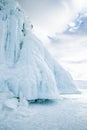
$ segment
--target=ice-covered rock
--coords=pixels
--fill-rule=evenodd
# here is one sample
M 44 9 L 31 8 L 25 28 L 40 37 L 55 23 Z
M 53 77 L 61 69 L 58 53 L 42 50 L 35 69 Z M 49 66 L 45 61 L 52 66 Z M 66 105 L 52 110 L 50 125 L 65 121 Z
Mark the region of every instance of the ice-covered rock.
M 63 69 L 50 55 L 43 45 L 32 32 L 30 23 L 24 13 L 21 9 L 18 3 L 14 0 L 0 0 L 0 84 L 2 91 L 6 87 L 8 87 L 9 91 L 13 92 L 14 95 L 21 98 L 21 96 L 28 100 L 35 99 L 53 99 L 58 98 L 58 94 L 61 93 L 78 93 L 78 91 L 75 86 L 72 78 L 70 74 Z
M 4 104 L 4 107 L 6 107 L 10 109 L 16 109 L 18 106 L 18 102 L 16 98 L 10 98 L 12 99 L 7 99 Z

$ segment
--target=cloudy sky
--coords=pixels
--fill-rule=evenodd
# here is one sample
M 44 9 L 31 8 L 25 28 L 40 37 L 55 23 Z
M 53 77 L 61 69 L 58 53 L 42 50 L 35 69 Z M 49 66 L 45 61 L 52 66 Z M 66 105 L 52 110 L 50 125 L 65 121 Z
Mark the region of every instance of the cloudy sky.
M 87 0 L 25 0 L 27 1 L 23 0 L 18 0 L 24 10 L 25 10 L 31 21 L 34 26 L 34 28 L 37 32 L 39 34 L 44 37 L 45 36 L 49 34 L 52 34 L 56 32 L 61 32 L 66 26 L 66 25 L 74 15 L 75 13 L 83 8 L 87 7 Z

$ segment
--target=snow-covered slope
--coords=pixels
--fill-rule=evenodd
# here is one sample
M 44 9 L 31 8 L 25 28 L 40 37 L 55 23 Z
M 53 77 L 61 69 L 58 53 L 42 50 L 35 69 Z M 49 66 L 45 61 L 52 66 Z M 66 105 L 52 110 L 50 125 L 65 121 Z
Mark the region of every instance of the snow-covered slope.
M 0 91 L 4 91 L 7 90 L 13 93 L 15 97 L 26 98 L 27 100 L 36 99 L 53 99 L 58 98 L 58 94 L 61 93 L 78 93 L 78 91 L 75 86 L 72 78 L 70 74 L 67 72 L 58 64 L 56 62 L 50 55 L 43 45 L 36 37 L 32 32 L 30 23 L 21 9 L 17 2 L 13 0 L 0 0 Z
M 87 9 L 83 9 L 85 10 L 80 11 L 72 22 L 68 25 L 67 30 L 63 33 L 70 34 L 78 34 L 82 35 L 87 34 Z

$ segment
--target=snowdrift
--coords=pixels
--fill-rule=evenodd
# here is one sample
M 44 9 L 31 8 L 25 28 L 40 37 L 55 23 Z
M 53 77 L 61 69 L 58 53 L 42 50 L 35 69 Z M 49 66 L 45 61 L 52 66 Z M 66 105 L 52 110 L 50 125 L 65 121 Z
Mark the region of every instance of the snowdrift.
M 0 91 L 8 91 L 13 93 L 15 97 L 24 97 L 28 100 L 37 99 L 54 99 L 58 98 L 59 93 L 65 94 L 66 93 L 79 93 L 75 86 L 72 78 L 70 74 L 63 69 L 52 57 L 42 44 L 32 32 L 30 23 L 22 10 L 17 2 L 13 0 L 0 0 Z

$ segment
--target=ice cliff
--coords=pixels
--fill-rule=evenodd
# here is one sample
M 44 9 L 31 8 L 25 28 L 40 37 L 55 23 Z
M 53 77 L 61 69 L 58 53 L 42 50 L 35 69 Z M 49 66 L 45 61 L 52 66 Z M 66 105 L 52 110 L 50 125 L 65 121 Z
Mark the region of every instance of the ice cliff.
M 78 93 L 78 91 L 75 86 L 72 78 L 70 74 L 63 69 L 52 57 L 43 45 L 32 32 L 30 23 L 28 19 L 25 15 L 23 11 L 21 9 L 17 1 L 13 0 L 0 0 L 0 92 L 8 90 L 8 91 L 13 93 L 15 97 L 19 97 L 19 99 L 22 95 L 24 97 L 28 100 L 35 99 L 54 99 L 58 98 L 58 94 L 61 93 L 65 94 L 66 93 Z

